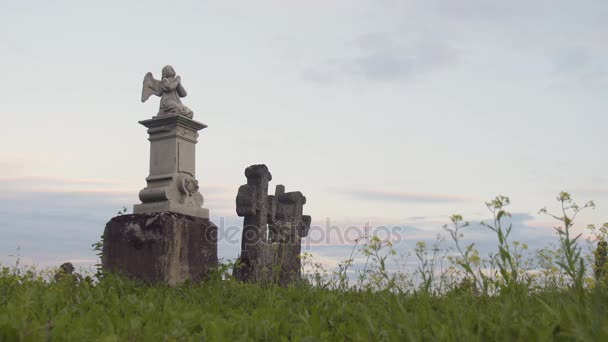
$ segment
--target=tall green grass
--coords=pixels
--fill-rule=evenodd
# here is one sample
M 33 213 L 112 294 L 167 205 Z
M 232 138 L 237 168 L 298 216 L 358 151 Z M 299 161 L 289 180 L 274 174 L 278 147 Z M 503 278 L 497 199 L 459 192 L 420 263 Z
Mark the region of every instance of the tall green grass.
M 5 268 L 0 274 L 0 341 L 31 340 L 115 341 L 248 340 L 351 340 L 355 341 L 436 340 L 450 341 L 579 340 L 597 341 L 608 340 L 608 292 L 599 287 L 579 295 L 573 290 L 553 290 L 532 294 L 520 291 L 492 296 L 475 296 L 467 291 L 452 291 L 440 296 L 420 292 L 406 295 L 390 291 L 327 290 L 301 284 L 285 288 L 247 284 L 216 278 L 200 284 L 190 284 L 177 288 L 161 286 L 146 286 L 125 278 L 107 275 L 100 283 L 75 282 L 67 278 L 57 282 L 49 282 L 33 274 L 17 275 Z
M 48 341 L 57 340 L 88 341 L 190 341 L 211 340 L 334 341 L 521 341 L 553 340 L 576 341 L 608 341 L 608 293 L 603 265 L 596 263 L 594 253 L 584 253 L 580 245 L 580 235 L 573 235 L 574 220 L 578 213 L 592 205 L 577 206 L 566 192 L 557 196 L 561 214 L 549 214 L 563 224 L 556 226 L 556 246 L 533 253 L 534 258 L 524 258 L 525 243 L 510 240 L 509 199 L 501 195 L 485 204 L 494 217 L 484 225 L 497 235 L 496 253 L 481 257 L 474 244 L 461 245 L 468 225 L 460 215 L 453 215 L 449 226 L 444 227 L 452 239 L 452 250 L 441 249 L 440 241 L 430 246 L 422 242 L 417 244 L 414 253 L 419 265 L 414 272 L 388 270 L 387 264 L 396 254 L 390 243 L 371 236 L 362 238 L 353 248 L 351 255 L 334 271 L 328 271 L 305 255 L 303 261 L 308 270 L 302 282 L 286 287 L 239 283 L 228 273 L 233 265 L 222 265 L 203 282 L 186 284 L 177 288 L 145 284 L 113 274 L 107 274 L 78 278 L 67 275 L 55 278 L 52 272 L 43 272 L 21 267 L 2 267 L 0 273 L 0 341 Z M 608 225 L 598 228 L 589 226 L 591 245 L 605 240 Z M 352 267 L 355 257 L 363 257 L 366 266 L 355 271 Z

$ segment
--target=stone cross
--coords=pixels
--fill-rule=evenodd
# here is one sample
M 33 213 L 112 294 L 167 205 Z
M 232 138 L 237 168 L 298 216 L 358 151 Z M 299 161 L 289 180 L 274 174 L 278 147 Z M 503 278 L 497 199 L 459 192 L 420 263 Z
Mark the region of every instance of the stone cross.
M 235 274 L 238 279 L 246 281 L 255 279 L 259 279 L 263 277 L 262 273 L 268 264 L 268 254 L 265 245 L 267 238 L 267 227 L 269 211 L 268 190 L 268 182 L 273 178 L 266 166 L 262 165 L 253 165 L 245 169 L 245 175 L 247 179 L 247 184 L 239 187 L 236 202 L 236 210 L 238 216 L 244 217 L 241 250 L 241 254 L 239 259 L 239 263 L 235 268 Z
M 307 215 L 303 215 L 303 207 L 306 202 L 306 198 L 301 192 L 297 191 L 285 193 L 285 187 L 282 185 L 277 185 L 275 189 L 275 195 L 268 198 L 271 203 L 271 212 L 269 218 L 270 223 L 269 230 L 271 242 L 287 242 L 294 243 L 296 238 L 306 237 L 310 226 L 311 217 Z M 279 228 L 289 226 L 289 231 Z
M 278 274 L 276 278 L 281 285 L 285 285 L 292 282 L 300 279 L 301 273 L 301 238 L 306 237 L 310 228 L 311 217 L 307 215 L 303 215 L 303 207 L 306 202 L 306 198 L 300 191 L 289 192 L 285 193 L 285 187 L 277 184 L 274 196 L 270 196 L 273 203 L 271 207 L 273 211 L 270 216 L 269 229 L 269 241 L 271 245 L 272 264 L 278 269 Z
M 278 280 L 282 284 L 286 284 L 300 277 L 300 264 L 301 238 L 306 236 L 310 227 L 310 216 L 302 215 L 303 209 L 306 199 L 300 191 L 285 193 L 284 185 L 276 185 L 275 195 L 268 195 L 268 182 L 273 178 L 265 165 L 253 165 L 244 170 L 248 183 L 239 188 L 236 200 L 236 211 L 239 216 L 244 217 L 241 253 L 234 272 L 237 279 L 244 281 L 265 282 Z M 278 270 L 278 274 L 272 273 Z

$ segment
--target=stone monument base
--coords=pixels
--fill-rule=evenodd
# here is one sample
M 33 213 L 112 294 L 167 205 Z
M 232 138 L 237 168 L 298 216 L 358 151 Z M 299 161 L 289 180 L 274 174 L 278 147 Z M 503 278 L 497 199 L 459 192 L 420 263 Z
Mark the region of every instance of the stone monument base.
M 172 212 L 182 214 L 188 216 L 193 216 L 205 219 L 209 219 L 209 209 L 198 206 L 190 206 L 184 205 L 177 203 L 173 203 L 170 201 L 161 201 L 159 202 L 154 202 L 138 204 L 134 205 L 133 212 L 135 214 L 153 213 L 160 212 Z
M 189 280 L 194 281 L 199 281 L 206 275 L 210 268 L 216 266 L 218 262 L 217 251 L 217 227 L 207 219 L 169 212 L 123 215 L 112 218 L 106 225 L 103 238 L 103 248 L 102 267 L 105 272 L 118 272 L 149 283 L 162 282 L 174 287 Z

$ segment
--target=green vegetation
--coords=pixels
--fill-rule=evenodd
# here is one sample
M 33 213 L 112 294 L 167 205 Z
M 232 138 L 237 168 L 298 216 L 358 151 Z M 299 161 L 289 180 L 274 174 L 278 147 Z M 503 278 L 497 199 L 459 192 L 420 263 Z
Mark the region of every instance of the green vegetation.
M 301 340 L 308 336 L 322 340 L 460 340 L 464 341 L 479 340 L 546 340 L 555 338 L 565 340 L 608 340 L 608 292 L 601 290 L 588 291 L 581 297 L 571 292 L 548 291 L 531 295 L 520 292 L 494 296 L 474 296 L 464 291 L 456 291 L 437 298 L 424 292 L 407 295 L 385 291 L 332 291 L 306 286 L 295 286 L 286 288 L 266 287 L 219 280 L 173 289 L 161 286 L 147 287 L 122 278 L 108 277 L 96 286 L 84 282 L 75 283 L 68 280 L 55 283 L 49 283 L 28 275 L 17 276 L 5 270 L 0 277 L 0 340 L 6 341 L 55 339 L 80 341 L 97 340 L 111 341 L 122 340 L 156 341 L 163 340 Z
M 558 196 L 560 214 L 549 214 L 562 223 L 556 230 L 556 246 L 533 253 L 533 258 L 525 258 L 526 245 L 509 239 L 512 227 L 507 223 L 509 198 L 502 196 L 486 203 L 494 218 L 485 226 L 497 235 L 497 253 L 482 258 L 473 244 L 461 245 L 468 225 L 459 214 L 451 216 L 451 225 L 444 227 L 453 241 L 454 249 L 442 250 L 439 243 L 429 247 L 423 242 L 418 243 L 414 252 L 419 266 L 411 273 L 386 269 L 388 260 L 396 256 L 391 244 L 376 237 L 364 237 L 335 272 L 328 272 L 305 255 L 304 262 L 308 271 L 303 282 L 286 288 L 270 285 L 243 284 L 236 281 L 227 273 L 232 265 L 223 265 L 204 282 L 173 288 L 158 285 L 150 286 L 112 274 L 81 279 L 67 275 L 55 278 L 52 272 L 39 272 L 21 267 L 4 267 L 0 272 L 0 341 L 39 340 L 109 341 L 256 340 L 312 341 L 321 340 L 360 341 L 456 341 L 573 340 L 608 341 L 608 293 L 604 260 L 592 253 L 585 255 L 579 245 L 580 235 L 573 236 L 572 229 L 576 215 L 584 209 L 593 207 L 593 203 L 578 207 L 566 192 Z M 598 228 L 590 226 L 590 245 L 605 241 L 608 225 Z M 364 267 L 353 271 L 353 261 L 359 256 L 365 260 Z

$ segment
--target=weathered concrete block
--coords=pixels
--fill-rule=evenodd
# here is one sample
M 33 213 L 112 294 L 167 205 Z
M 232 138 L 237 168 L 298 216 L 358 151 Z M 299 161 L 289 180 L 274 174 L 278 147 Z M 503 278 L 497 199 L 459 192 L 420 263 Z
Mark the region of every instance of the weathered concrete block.
M 199 281 L 206 275 L 210 268 L 216 266 L 218 262 L 217 251 L 217 227 L 207 219 L 169 212 L 123 215 L 114 217 L 106 225 L 103 238 L 103 247 L 102 266 L 105 271 L 116 271 L 147 282 L 163 282 L 171 286 L 178 285 L 188 280 Z

